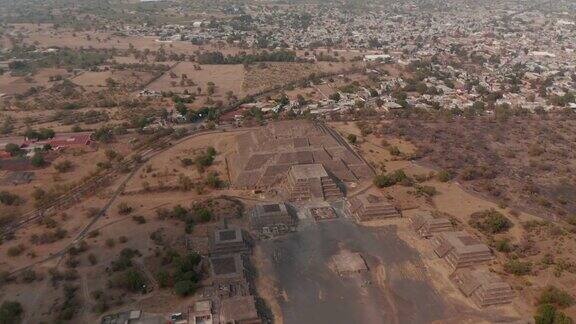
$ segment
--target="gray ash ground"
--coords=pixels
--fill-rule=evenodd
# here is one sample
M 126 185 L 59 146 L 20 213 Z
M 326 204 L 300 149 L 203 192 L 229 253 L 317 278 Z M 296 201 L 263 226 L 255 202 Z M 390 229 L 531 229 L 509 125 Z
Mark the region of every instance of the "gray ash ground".
M 274 240 L 260 242 L 264 255 L 272 260 L 270 269 L 260 269 L 260 275 L 269 275 L 275 278 L 278 290 L 284 293 L 286 297 L 279 300 L 285 323 L 429 323 L 443 318 L 447 308 L 443 300 L 427 280 L 425 271 L 405 271 L 403 265 L 412 264 L 417 269 L 423 268 L 418 252 L 414 250 L 397 236 L 395 226 L 372 228 L 359 226 L 348 219 L 342 218 L 302 226 L 296 233 Z M 368 272 L 342 277 L 330 268 L 331 258 L 343 250 L 360 253 L 366 261 L 369 268 Z M 377 283 L 376 272 L 378 265 L 382 265 L 386 272 L 385 284 L 381 285 Z

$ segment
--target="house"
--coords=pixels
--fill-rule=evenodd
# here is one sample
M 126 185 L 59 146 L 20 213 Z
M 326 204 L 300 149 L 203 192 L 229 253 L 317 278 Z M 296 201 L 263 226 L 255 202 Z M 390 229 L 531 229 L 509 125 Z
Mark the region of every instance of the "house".
M 43 148 L 49 146 L 52 150 L 56 150 L 70 148 L 80 148 L 89 146 L 92 142 L 92 132 L 85 132 L 81 133 L 69 133 L 57 134 L 52 138 L 44 140 L 34 140 L 26 139 L 21 146 L 28 151 L 32 151 L 36 148 Z
M 39 144 L 48 144 L 54 150 L 69 148 L 76 148 L 89 146 L 92 142 L 92 132 L 84 132 L 86 133 L 63 134 L 59 134 L 49 140 L 36 142 Z

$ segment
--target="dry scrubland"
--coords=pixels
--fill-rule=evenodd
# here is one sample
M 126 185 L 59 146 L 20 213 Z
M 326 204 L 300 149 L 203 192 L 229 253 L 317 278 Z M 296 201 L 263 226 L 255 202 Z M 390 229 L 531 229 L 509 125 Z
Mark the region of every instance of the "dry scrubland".
M 400 120 L 381 128 L 381 132 L 411 140 L 419 149 L 417 154 L 419 161 L 450 172 L 464 185 L 480 192 L 497 202 L 515 208 L 528 210 L 540 216 L 551 219 L 552 215 L 559 215 L 566 218 L 576 214 L 576 174 L 573 170 L 576 166 L 576 121 L 560 116 L 536 117 L 516 119 L 505 122 L 497 122 L 485 119 L 463 119 L 456 122 L 432 122 L 409 120 Z
M 241 96 L 244 94 L 242 84 L 244 77 L 244 67 L 241 65 L 201 65 L 191 62 L 180 62 L 158 79 L 150 84 L 147 88 L 151 90 L 160 91 L 171 91 L 181 93 L 186 90 L 192 93 L 197 93 L 197 88 L 200 88 L 202 92 L 206 92 L 210 81 L 215 84 L 215 91 L 213 97 L 216 99 L 222 99 L 228 91 L 232 91 L 234 95 Z M 185 83 L 181 83 L 184 74 L 186 76 Z M 195 66 L 201 68 L 196 70 Z
M 419 209 L 433 210 L 449 217 L 457 227 L 472 232 L 492 248 L 497 258 L 488 266 L 491 270 L 503 276 L 512 286 L 518 296 L 512 306 L 499 309 L 516 316 L 533 313 L 541 292 L 548 284 L 570 291 L 576 279 L 576 240 L 573 234 L 576 230 L 575 226 L 565 223 L 557 224 L 546 220 L 547 213 L 530 213 L 530 200 L 520 201 L 527 212 L 503 205 L 498 199 L 488 199 L 489 192 L 483 190 L 475 180 L 467 182 L 461 179 L 460 169 L 454 168 L 455 156 L 472 148 L 471 144 L 465 145 L 466 141 L 473 141 L 475 152 L 483 152 L 491 148 L 478 149 L 480 143 L 485 143 L 486 127 L 493 129 L 504 126 L 478 121 L 466 121 L 462 127 L 470 132 L 469 136 L 453 123 L 423 123 L 411 121 L 396 121 L 380 124 L 384 131 L 362 136 L 362 131 L 353 123 L 332 123 L 342 135 L 354 134 L 359 137 L 357 147 L 372 165 L 384 172 L 404 171 L 407 176 L 415 180 L 415 184 L 396 185 L 381 189 L 384 195 L 392 198 L 407 216 Z M 564 130 L 563 139 L 570 139 L 574 135 L 565 128 L 573 122 L 549 119 L 544 121 L 536 120 L 528 122 L 529 128 L 508 125 L 509 135 L 504 143 L 494 143 L 497 148 L 507 147 L 514 149 L 521 159 L 530 156 L 528 146 L 534 142 L 526 140 L 528 134 L 536 135 L 539 145 L 548 145 L 546 152 L 557 152 L 562 148 L 569 150 L 571 144 L 557 138 L 553 143 L 545 142 L 546 136 L 537 136 L 539 129 L 555 126 L 555 132 L 545 134 L 557 137 L 559 130 Z M 447 297 L 465 301 L 452 285 L 442 280 L 450 273 L 436 256 L 428 243 L 417 239 L 408 230 L 400 237 L 417 248 L 428 266 L 437 289 Z M 489 233 L 472 226 L 473 215 L 487 211 L 494 211 L 507 219 L 509 227 L 501 231 Z M 438 174 L 442 168 L 450 169 L 457 175 L 455 179 L 448 181 Z M 527 168 L 521 162 L 505 160 L 510 172 L 518 171 L 513 168 Z M 433 195 L 420 194 L 417 186 L 430 186 L 435 188 Z M 571 306 L 562 310 L 573 318 L 576 314 L 576 306 Z M 497 179 L 504 179 L 510 173 L 499 173 Z M 424 157 L 411 162 L 415 155 Z M 543 206 L 537 204 L 533 209 L 540 210 Z M 563 204 L 563 208 L 570 208 L 569 204 Z M 515 141 L 519 146 L 509 145 Z M 521 199 L 518 194 L 513 200 Z M 440 134 L 447 134 L 444 140 Z M 361 128 L 365 130 L 365 124 L 361 124 Z M 557 177 L 549 180 L 562 180 Z M 426 154 L 421 151 L 427 147 Z

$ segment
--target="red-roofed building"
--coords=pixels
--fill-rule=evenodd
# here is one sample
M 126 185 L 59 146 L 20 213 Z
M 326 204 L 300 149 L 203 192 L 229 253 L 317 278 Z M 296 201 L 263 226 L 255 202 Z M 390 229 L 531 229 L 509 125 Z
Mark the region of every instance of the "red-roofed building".
M 48 144 L 53 150 L 57 150 L 67 148 L 84 147 L 90 145 L 92 142 L 92 132 L 86 132 L 82 133 L 74 133 L 58 134 L 55 136 L 53 138 L 39 141 L 26 141 L 23 146 L 30 148 L 39 147 L 43 147 Z
M 92 132 L 88 133 L 81 133 L 73 134 L 57 135 L 53 138 L 42 142 L 45 144 L 49 144 L 52 149 L 56 150 L 65 148 L 76 147 L 81 147 L 90 145 L 92 142 Z

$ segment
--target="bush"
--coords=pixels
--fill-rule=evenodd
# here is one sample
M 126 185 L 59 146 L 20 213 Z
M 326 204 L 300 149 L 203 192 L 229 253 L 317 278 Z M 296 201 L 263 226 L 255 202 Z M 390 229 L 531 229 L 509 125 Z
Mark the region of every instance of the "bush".
M 379 188 L 389 187 L 395 184 L 391 178 L 386 174 L 380 174 L 375 177 L 373 181 L 374 185 Z
M 113 238 L 108 238 L 105 243 L 107 247 L 111 248 L 115 246 L 115 242 Z
M 190 158 L 184 158 L 180 160 L 182 161 L 181 162 L 182 166 L 186 167 L 191 165 L 194 164 L 194 160 Z
M 513 274 L 518 276 L 530 274 L 532 270 L 532 263 L 530 262 L 525 262 L 517 260 L 510 260 L 505 264 L 504 265 L 504 270 L 508 273 Z
M 195 291 L 195 285 L 192 281 L 186 280 L 184 281 L 180 281 L 175 283 L 174 288 L 175 292 L 180 296 L 187 296 L 191 294 Z
M 207 176 L 206 180 L 206 184 L 210 187 L 214 189 L 217 189 L 223 187 L 224 185 L 223 181 L 220 179 L 217 172 L 210 172 Z
M 213 216 L 211 211 L 206 208 L 202 207 L 200 207 L 195 210 L 196 215 L 200 221 L 200 222 L 205 223 L 210 221 L 211 220 Z
M 134 221 L 138 224 L 145 224 L 146 222 L 146 221 L 145 217 L 140 215 L 137 215 L 132 217 L 133 221 Z
M 130 214 L 133 210 L 133 208 L 126 203 L 124 202 L 123 202 L 118 205 L 118 210 L 119 214 L 124 215 Z
M 508 239 L 501 239 L 503 240 L 496 241 L 494 244 L 494 246 L 497 251 L 507 253 L 512 251 L 512 247 L 510 244 Z
M 407 183 L 412 180 L 407 176 L 403 170 L 398 170 L 391 173 L 385 174 L 381 174 L 376 176 L 373 181 L 378 188 L 389 187 L 398 183 Z
M 452 176 L 450 172 L 446 170 L 443 170 L 439 172 L 438 173 L 436 176 L 437 180 L 441 182 L 447 182 L 451 180 L 452 178 Z
M 114 286 L 133 292 L 144 292 L 145 286 L 147 282 L 143 276 L 139 272 L 132 268 L 131 268 L 120 274 L 114 279 Z
M 20 205 L 23 201 L 23 199 L 19 196 L 15 194 L 13 194 L 7 191 L 1 191 L 0 194 L 0 203 L 1 203 L 8 206 L 15 206 Z
M 473 213 L 469 222 L 470 225 L 475 228 L 486 234 L 494 234 L 504 232 L 511 228 L 512 224 L 509 219 L 499 212 L 494 209 L 491 209 L 480 212 Z
M 573 322 L 571 318 L 562 312 L 558 311 L 554 305 L 548 304 L 543 304 L 538 307 L 536 315 L 534 316 L 535 324 L 572 324 Z
M 23 309 L 19 302 L 4 301 L 0 307 L 0 324 L 9 324 L 20 323 L 22 319 Z
M 10 247 L 7 251 L 7 255 L 11 257 L 15 257 L 20 255 L 24 252 L 25 248 L 26 247 L 22 244 L 18 244 L 18 245 Z
M 70 172 L 68 171 L 72 170 L 73 166 L 72 162 L 68 160 L 63 160 L 65 161 L 58 162 L 58 163 L 54 165 L 54 167 L 58 172 L 63 173 Z
M 88 261 L 89 261 L 91 265 L 96 265 L 98 261 L 96 255 L 95 255 L 92 253 L 91 252 L 88 256 Z
M 393 156 L 397 156 L 401 155 L 401 153 L 400 149 L 396 146 L 390 146 L 388 150 L 391 155 Z
M 354 134 L 349 134 L 347 137 L 348 141 L 353 144 L 356 144 L 357 142 L 357 136 Z
M 574 304 L 574 297 L 567 292 L 560 289 L 554 286 L 547 286 L 541 293 L 538 299 L 538 305 L 545 304 L 551 304 L 560 308 L 565 308 L 570 306 Z
M 35 153 L 31 160 L 31 164 L 35 167 L 41 167 L 45 165 L 46 163 L 46 162 L 42 154 L 40 153 Z
M 437 194 L 437 191 L 435 187 L 431 186 L 417 186 L 417 195 L 423 195 L 429 197 L 431 197 Z

